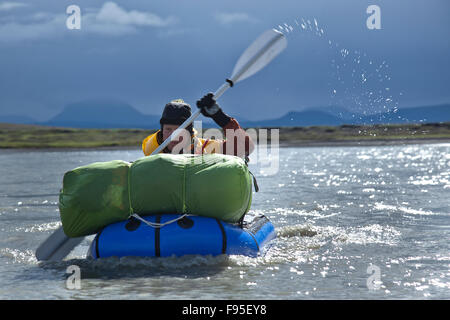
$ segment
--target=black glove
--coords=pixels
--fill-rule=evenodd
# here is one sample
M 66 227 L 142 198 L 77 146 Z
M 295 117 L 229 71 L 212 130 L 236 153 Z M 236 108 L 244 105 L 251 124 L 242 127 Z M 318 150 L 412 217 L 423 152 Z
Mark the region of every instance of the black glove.
M 206 117 L 212 118 L 219 126 L 223 127 L 228 124 L 231 119 L 229 116 L 224 113 L 214 98 L 214 94 L 210 92 L 204 96 L 196 103 L 197 107 L 201 109 L 201 113 Z
M 220 107 L 219 106 L 214 98 L 214 94 L 212 93 L 208 93 L 199 100 L 197 102 L 197 107 L 201 109 L 201 112 L 204 116 L 212 118 L 214 114 L 215 114 L 219 111 Z

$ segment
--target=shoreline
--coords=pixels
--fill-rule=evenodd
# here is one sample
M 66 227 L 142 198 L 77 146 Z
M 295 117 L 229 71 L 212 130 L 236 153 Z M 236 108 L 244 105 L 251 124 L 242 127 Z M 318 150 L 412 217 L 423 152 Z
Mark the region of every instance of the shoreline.
M 367 147 L 386 146 L 409 145 L 441 144 L 450 143 L 450 138 L 425 138 L 421 139 L 391 139 L 385 140 L 381 139 L 373 140 L 347 140 L 325 141 L 292 141 L 288 142 L 284 141 L 279 143 L 279 148 L 289 148 L 296 147 L 300 148 L 317 147 Z M 125 150 L 142 152 L 140 146 L 100 146 L 98 147 L 45 147 L 23 148 L 6 148 L 0 147 L 0 153 L 27 152 L 64 152 L 87 151 L 114 151 Z M 270 145 L 266 148 L 270 149 Z
M 256 129 L 277 130 L 278 147 L 336 147 L 359 146 L 381 146 L 423 144 L 450 143 L 450 122 L 443 123 L 403 124 L 369 125 L 314 126 L 303 127 L 258 128 Z M 152 129 L 84 129 L 51 127 L 32 125 L 19 125 L 4 123 L 0 123 L 0 153 L 13 150 L 20 151 L 42 151 L 111 150 L 127 150 L 140 151 L 143 139 L 156 130 Z M 259 136 L 255 142 L 260 145 L 270 144 L 272 133 Z M 267 139 L 269 139 L 260 144 L 260 139 Z
M 302 141 L 280 142 L 280 147 L 343 147 L 366 146 L 385 146 L 402 145 L 425 144 L 433 144 L 450 143 L 450 138 L 426 138 L 420 139 L 392 139 L 354 140 L 317 141 Z

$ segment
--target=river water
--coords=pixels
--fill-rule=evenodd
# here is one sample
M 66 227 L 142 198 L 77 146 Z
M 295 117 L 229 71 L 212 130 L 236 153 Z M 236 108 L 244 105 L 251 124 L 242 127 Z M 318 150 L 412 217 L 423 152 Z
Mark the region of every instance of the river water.
M 33 251 L 59 226 L 58 195 L 64 172 L 85 164 L 118 159 L 132 161 L 142 156 L 140 150 L 64 151 L 22 151 L 0 150 L 0 299 L 450 299 L 450 144 L 420 145 L 280 148 L 277 174 L 269 174 L 257 164 L 250 165 L 258 180 L 260 191 L 254 194 L 252 208 L 247 219 L 258 213 L 271 218 L 278 235 L 263 256 L 255 258 L 239 256 L 193 256 L 161 258 L 111 258 L 94 261 L 84 259 L 92 236 L 86 238 L 63 262 L 37 262 Z M 68 269 L 73 264 L 81 269 L 81 289 L 70 290 L 67 285 Z

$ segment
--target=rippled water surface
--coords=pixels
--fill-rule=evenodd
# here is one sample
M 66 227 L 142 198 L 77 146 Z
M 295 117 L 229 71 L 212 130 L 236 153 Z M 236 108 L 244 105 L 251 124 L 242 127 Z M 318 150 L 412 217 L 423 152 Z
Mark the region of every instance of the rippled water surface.
M 395 299 L 450 299 L 450 144 L 376 147 L 340 147 L 282 148 L 279 153 L 278 174 L 269 175 L 257 164 L 250 165 L 258 180 L 260 192 L 254 194 L 251 215 L 266 214 L 274 223 L 278 236 L 264 256 L 253 258 L 238 256 L 187 256 L 179 258 L 112 258 L 95 261 L 86 260 L 85 255 L 92 237 L 86 238 L 65 261 L 57 263 L 37 263 L 33 251 L 60 225 L 57 202 L 64 172 L 88 163 L 119 159 L 131 161 L 142 156 L 138 150 L 69 151 L 0 151 L 0 299 L 98 299 Z M 81 290 L 66 289 L 67 269 L 71 264 L 81 267 Z

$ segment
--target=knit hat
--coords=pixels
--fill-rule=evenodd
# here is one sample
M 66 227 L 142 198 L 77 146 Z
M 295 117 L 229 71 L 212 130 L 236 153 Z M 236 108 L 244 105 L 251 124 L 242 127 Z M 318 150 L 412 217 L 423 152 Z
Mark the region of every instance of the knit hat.
M 165 105 L 162 116 L 160 120 L 160 125 L 167 124 L 171 124 L 180 125 L 186 121 L 191 115 L 191 109 L 190 105 L 186 103 L 181 99 L 177 99 L 172 101 Z

